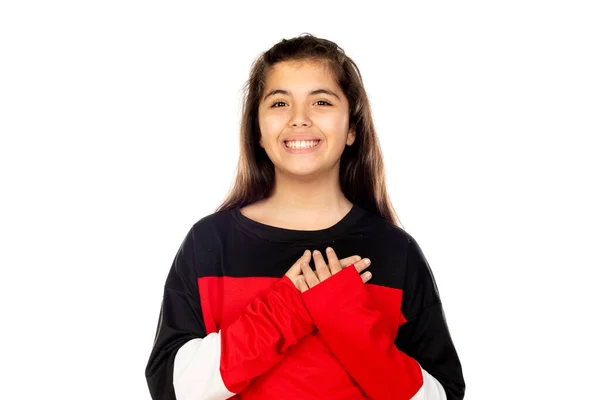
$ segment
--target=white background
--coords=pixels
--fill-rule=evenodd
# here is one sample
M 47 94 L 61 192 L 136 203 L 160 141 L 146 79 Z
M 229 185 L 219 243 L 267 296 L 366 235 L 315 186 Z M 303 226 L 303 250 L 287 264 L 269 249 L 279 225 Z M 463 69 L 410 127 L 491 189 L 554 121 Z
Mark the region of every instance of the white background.
M 279 40 L 308 32 L 337 42 L 360 67 L 373 110 L 376 127 L 384 152 L 390 196 L 405 229 L 418 240 L 434 272 L 467 382 L 467 399 L 596 398 L 599 348 L 597 280 L 599 207 L 600 61 L 600 15 L 593 1 L 414 2 L 383 5 L 376 2 L 258 2 L 214 4 L 210 3 L 123 1 L 4 1 L 0 7 L 0 70 L 1 277 L 0 282 L 2 397 L 13 399 L 149 399 L 144 372 L 156 328 L 164 280 L 183 237 L 194 222 L 215 210 L 232 184 L 237 163 L 242 90 L 253 60 Z

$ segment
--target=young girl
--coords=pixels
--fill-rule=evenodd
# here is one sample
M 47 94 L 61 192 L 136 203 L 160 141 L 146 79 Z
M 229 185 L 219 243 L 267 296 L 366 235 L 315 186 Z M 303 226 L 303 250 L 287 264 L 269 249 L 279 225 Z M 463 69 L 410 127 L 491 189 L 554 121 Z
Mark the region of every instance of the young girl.
M 216 211 L 193 224 L 178 250 L 166 281 L 156 339 L 145 371 L 152 399 L 463 399 L 465 388 L 461 366 L 448 329 L 435 280 L 418 243 L 398 225 L 387 194 L 382 157 L 372 118 L 369 104 L 358 67 L 335 43 L 306 34 L 290 40 L 283 40 L 256 59 L 249 78 L 241 128 L 240 155 L 237 178 L 230 195 Z

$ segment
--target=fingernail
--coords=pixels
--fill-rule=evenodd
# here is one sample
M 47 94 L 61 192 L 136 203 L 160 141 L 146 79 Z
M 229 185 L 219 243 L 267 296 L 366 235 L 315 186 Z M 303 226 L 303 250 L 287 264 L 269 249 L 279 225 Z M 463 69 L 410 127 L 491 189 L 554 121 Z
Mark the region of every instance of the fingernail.
M 372 276 L 373 275 L 369 272 L 366 272 L 365 274 L 366 278 L 371 278 Z
M 370 259 L 364 259 L 365 266 L 366 265 L 370 265 L 371 262 Z
M 314 254 L 320 254 L 320 253 L 317 249 L 316 251 L 315 249 Z
M 326 250 L 327 252 L 331 252 L 334 250 L 330 247 L 327 247 Z
M 305 250 L 304 254 L 305 256 L 310 254 L 310 252 L 307 248 L 307 250 Z

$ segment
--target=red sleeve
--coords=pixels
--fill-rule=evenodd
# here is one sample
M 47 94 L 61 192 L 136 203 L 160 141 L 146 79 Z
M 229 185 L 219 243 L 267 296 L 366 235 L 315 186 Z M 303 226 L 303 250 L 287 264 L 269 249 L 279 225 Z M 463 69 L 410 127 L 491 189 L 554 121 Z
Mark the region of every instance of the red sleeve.
M 265 372 L 282 359 L 289 347 L 297 343 L 305 336 L 314 330 L 315 326 L 303 302 L 299 291 L 286 275 L 263 297 L 254 299 L 236 321 L 221 330 L 221 357 L 220 370 L 224 383 L 231 392 L 239 393 L 250 383 L 251 379 Z
M 303 300 L 316 325 L 321 337 L 340 362 L 369 398 L 376 399 L 411 399 L 419 390 L 424 382 L 420 366 L 416 360 L 397 349 L 393 339 L 389 339 L 382 328 L 380 312 L 371 304 L 370 296 L 357 270 L 349 266 L 316 286 L 302 293 Z

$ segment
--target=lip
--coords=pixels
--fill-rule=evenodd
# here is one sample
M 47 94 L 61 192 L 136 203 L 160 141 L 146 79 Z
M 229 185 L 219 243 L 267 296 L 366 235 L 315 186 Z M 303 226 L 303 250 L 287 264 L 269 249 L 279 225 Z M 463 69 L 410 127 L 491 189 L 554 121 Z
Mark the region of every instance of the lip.
M 299 141 L 305 140 L 303 141 L 322 140 L 317 137 L 313 135 L 293 135 L 295 136 L 291 136 L 284 139 L 284 141 L 292 141 L 296 140 Z
M 316 146 L 309 148 L 299 148 L 295 149 L 286 147 L 285 142 L 289 140 L 287 138 L 286 140 L 281 142 L 281 146 L 288 152 L 294 154 L 311 153 L 319 149 L 323 142 L 321 139 L 299 139 L 295 136 L 293 140 L 319 140 L 319 142 Z

